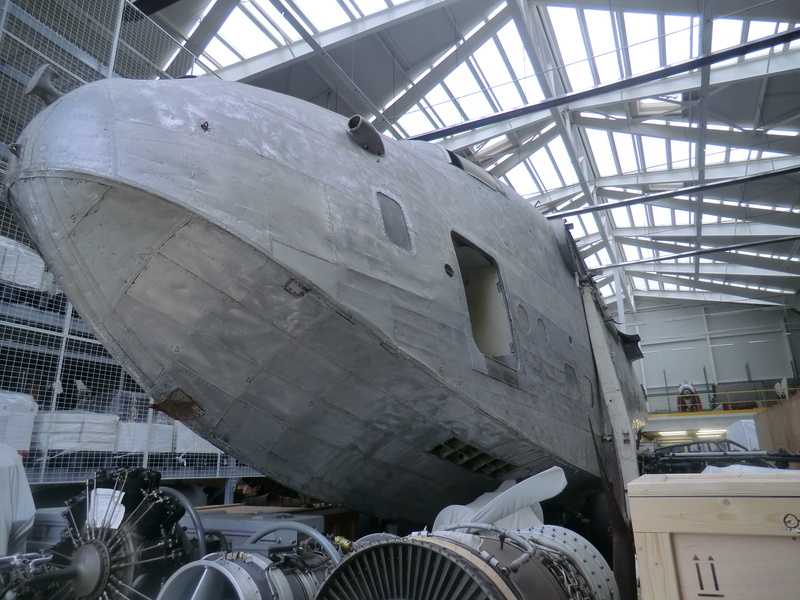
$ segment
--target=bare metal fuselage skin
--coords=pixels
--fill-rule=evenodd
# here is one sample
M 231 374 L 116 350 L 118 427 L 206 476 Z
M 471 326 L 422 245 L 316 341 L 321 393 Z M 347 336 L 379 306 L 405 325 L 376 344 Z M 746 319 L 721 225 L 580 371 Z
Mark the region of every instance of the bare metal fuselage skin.
M 387 140 L 385 158 L 367 152 L 348 136 L 346 119 L 305 102 L 251 87 L 208 79 L 155 82 L 110 80 L 89 84 L 54 102 L 35 118 L 20 137 L 21 154 L 9 167 L 9 200 L 74 305 L 109 350 L 156 400 L 187 398 L 185 423 L 226 451 L 276 479 L 312 495 L 378 515 L 428 518 L 443 506 L 497 486 L 497 479 L 431 454 L 438 445 L 457 438 L 514 467 L 505 477 L 522 477 L 558 464 L 580 482 L 598 473 L 589 427 L 603 432 L 603 417 L 579 287 L 559 254 L 551 225 L 513 192 L 499 193 L 449 163 L 441 149 L 424 143 Z M 493 258 L 499 268 L 512 326 L 514 353 L 500 361 L 483 355 L 474 342 L 453 232 Z M 379 202 L 379 193 L 400 205 L 410 233 L 407 249 L 388 238 Z M 625 386 L 636 388 L 621 350 L 617 365 Z M 565 363 L 574 369 L 577 379 L 566 380 Z M 642 407 L 630 393 L 635 418 Z

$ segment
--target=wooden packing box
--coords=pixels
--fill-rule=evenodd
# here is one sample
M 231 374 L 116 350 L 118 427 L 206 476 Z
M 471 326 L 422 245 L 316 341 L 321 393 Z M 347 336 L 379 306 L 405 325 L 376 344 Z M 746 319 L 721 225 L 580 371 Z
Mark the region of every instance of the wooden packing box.
M 752 600 L 757 597 L 772 600 L 799 600 L 800 591 L 800 472 L 776 470 L 772 474 L 692 474 L 644 475 L 629 484 L 629 499 L 641 585 L 641 600 Z

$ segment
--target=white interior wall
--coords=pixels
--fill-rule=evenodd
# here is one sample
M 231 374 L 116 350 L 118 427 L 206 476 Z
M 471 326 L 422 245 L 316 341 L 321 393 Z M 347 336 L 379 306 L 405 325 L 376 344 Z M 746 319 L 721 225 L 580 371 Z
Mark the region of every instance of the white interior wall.
M 729 304 L 694 306 L 649 306 L 639 302 L 637 312 L 626 314 L 628 332 L 635 331 L 640 335 L 644 358 L 635 364 L 642 382 L 648 394 L 650 412 L 661 412 L 674 407 L 676 390 L 684 379 L 694 384 L 699 392 L 704 392 L 710 385 L 751 381 L 760 382 L 795 377 L 784 309 L 780 307 L 761 307 Z

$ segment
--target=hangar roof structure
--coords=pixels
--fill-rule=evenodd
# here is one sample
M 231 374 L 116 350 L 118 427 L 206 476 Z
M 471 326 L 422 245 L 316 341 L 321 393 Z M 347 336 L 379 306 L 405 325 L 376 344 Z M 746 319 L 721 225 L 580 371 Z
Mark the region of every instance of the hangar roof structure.
M 800 69 L 800 7 L 795 0 L 675 0 L 663 3 L 642 0 L 180 0 L 136 0 L 137 5 L 199 57 L 192 74 L 210 73 L 299 97 L 348 116 L 362 114 L 387 135 L 431 140 L 477 163 L 515 189 L 550 218 L 566 218 L 603 295 L 623 313 L 645 298 L 668 302 L 739 302 L 794 307 L 800 284 Z

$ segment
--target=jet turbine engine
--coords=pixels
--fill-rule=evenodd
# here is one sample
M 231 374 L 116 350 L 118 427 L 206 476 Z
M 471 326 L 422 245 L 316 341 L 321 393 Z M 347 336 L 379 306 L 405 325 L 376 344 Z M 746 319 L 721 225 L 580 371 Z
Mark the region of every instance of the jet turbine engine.
M 505 532 L 485 524 L 461 524 L 446 531 L 422 532 L 406 538 L 385 539 L 361 548 L 344 559 L 323 583 L 315 600 L 421 600 L 431 598 L 442 600 L 615 600 L 620 597 L 610 568 L 597 550 L 586 540 L 574 532 L 560 527 L 545 525 L 523 531 Z

